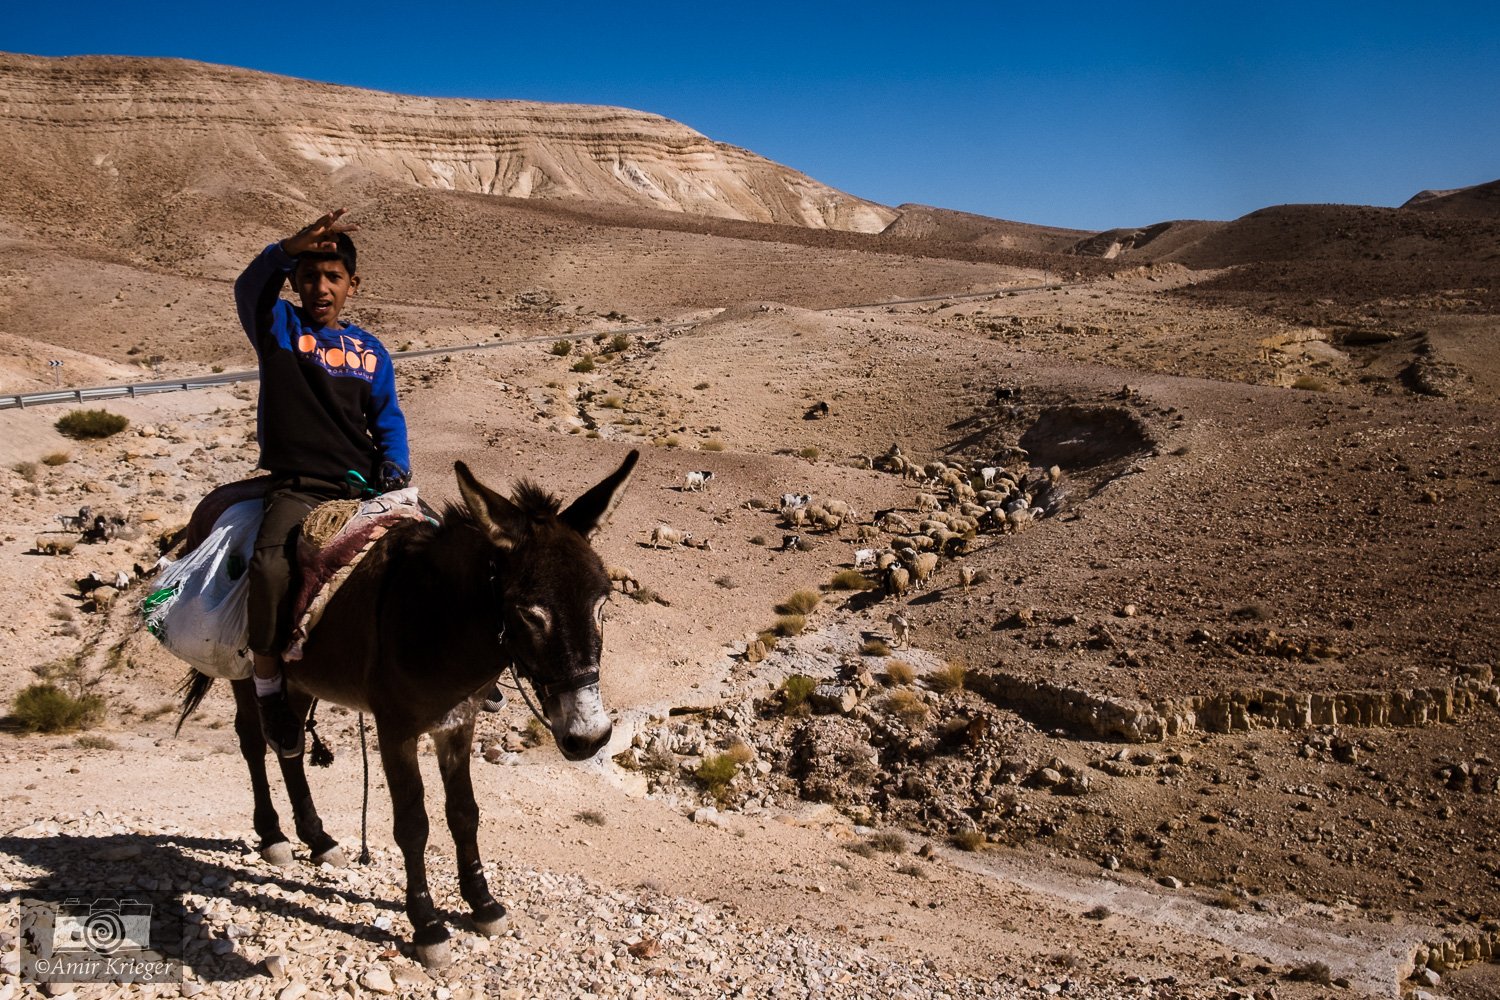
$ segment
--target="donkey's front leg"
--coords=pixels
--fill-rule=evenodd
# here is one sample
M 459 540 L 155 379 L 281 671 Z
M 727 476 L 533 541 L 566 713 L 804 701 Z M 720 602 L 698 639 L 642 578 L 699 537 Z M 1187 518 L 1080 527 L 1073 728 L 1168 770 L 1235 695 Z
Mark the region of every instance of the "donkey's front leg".
M 416 737 L 389 740 L 376 720 L 382 762 L 393 802 L 394 836 L 404 858 L 406 878 L 406 911 L 414 931 L 413 941 L 418 959 L 426 967 L 442 966 L 448 963 L 448 932 L 439 918 L 430 895 L 426 874 L 424 854 L 429 828 L 423 797 L 423 784 L 418 765 Z
M 491 894 L 484 875 L 477 842 L 479 811 L 472 787 L 470 765 L 474 725 L 472 710 L 466 722 L 458 726 L 433 732 L 440 770 L 444 785 L 446 819 L 455 844 L 458 874 L 462 895 L 471 909 L 475 926 L 480 933 L 492 937 L 501 933 L 506 927 L 506 910 Z

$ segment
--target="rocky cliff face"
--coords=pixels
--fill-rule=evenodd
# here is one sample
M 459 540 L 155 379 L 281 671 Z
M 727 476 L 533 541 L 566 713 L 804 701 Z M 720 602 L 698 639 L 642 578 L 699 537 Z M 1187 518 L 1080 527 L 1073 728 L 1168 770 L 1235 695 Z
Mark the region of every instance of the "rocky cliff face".
M 878 233 L 898 215 L 889 208 L 857 199 L 745 150 L 713 141 L 675 121 L 642 112 L 598 106 L 421 98 L 327 85 L 238 69 L 173 60 L 90 57 L 61 59 L 0 54 L 0 167 L 26 190 L 15 210 L 25 221 L 44 224 L 48 216 L 143 199 L 159 204 L 182 196 L 258 192 L 300 200 L 327 186 L 330 178 L 369 180 L 523 198 L 573 199 L 663 209 L 713 217 Z

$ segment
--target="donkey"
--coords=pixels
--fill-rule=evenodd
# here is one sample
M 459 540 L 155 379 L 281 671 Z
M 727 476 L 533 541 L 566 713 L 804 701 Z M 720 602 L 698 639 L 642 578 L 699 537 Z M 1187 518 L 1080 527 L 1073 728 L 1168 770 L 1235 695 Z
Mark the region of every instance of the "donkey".
M 504 929 L 505 908 L 490 895 L 477 846 L 478 811 L 469 771 L 476 711 L 502 669 L 511 664 L 531 683 L 558 748 L 568 760 L 587 760 L 607 744 L 613 728 L 598 691 L 603 609 L 610 592 L 609 576 L 587 539 L 598 529 L 640 456 L 632 449 L 618 469 L 566 507 L 534 483 L 522 481 L 509 499 L 480 484 L 462 461 L 454 464 L 463 506 L 448 505 L 441 526 L 413 520 L 394 527 L 361 562 L 329 605 L 305 646 L 304 658 L 285 671 L 292 710 L 304 718 L 314 697 L 371 714 L 393 804 L 395 838 L 405 861 L 406 907 L 418 960 L 432 967 L 448 962 L 448 934 L 429 893 L 424 857 L 429 828 L 416 752 L 420 735 L 432 734 L 444 789 L 446 819 L 454 840 L 460 889 L 478 931 L 492 937 Z M 291 851 L 271 801 L 252 685 L 250 679 L 235 681 L 237 736 L 251 775 L 255 827 L 264 857 L 279 865 L 291 861 Z M 317 861 L 343 862 L 337 843 L 323 831 L 299 758 L 281 761 L 298 833 Z M 195 671 L 188 674 L 180 725 L 200 704 L 213 680 Z

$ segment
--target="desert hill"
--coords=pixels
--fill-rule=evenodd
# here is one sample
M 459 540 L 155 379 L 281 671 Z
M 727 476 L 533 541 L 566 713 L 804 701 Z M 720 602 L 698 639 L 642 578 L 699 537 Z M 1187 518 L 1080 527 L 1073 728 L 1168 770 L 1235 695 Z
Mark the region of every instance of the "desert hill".
M 851 197 L 745 150 L 714 141 L 667 118 L 620 108 L 513 101 L 439 100 L 365 91 L 186 61 L 93 57 L 50 59 L 5 54 L 0 60 L 0 119 L 6 133 L 0 164 L 25 197 L 7 212 L 41 223 L 55 213 L 88 205 L 103 234 L 127 221 L 130 200 L 148 194 L 177 203 L 232 196 L 249 200 L 248 209 L 300 194 L 311 175 L 363 173 L 405 185 L 524 198 L 581 200 L 659 208 L 707 216 L 860 231 L 879 231 L 896 216 L 890 209 Z M 160 157 L 163 145 L 178 151 L 174 157 Z
M 32 734 L 0 721 L 0 877 L 13 886 L 185 884 L 202 919 L 187 996 L 418 996 L 807 996 L 1264 998 L 1401 997 L 1419 987 L 1464 1000 L 1500 997 L 1496 839 L 1500 834 L 1500 684 L 1496 683 L 1500 428 L 1494 221 L 1396 209 L 1280 205 L 1228 222 L 1174 222 L 1091 235 L 903 204 L 860 233 L 769 196 L 732 218 L 619 188 L 559 134 L 683 134 L 648 117 L 394 97 L 170 61 L 6 59 L 0 159 L 17 179 L 0 202 L 0 388 L 37 389 L 250 367 L 229 284 L 250 256 L 335 204 L 358 223 L 364 281 L 347 314 L 398 350 L 397 377 L 422 496 L 456 503 L 455 460 L 498 489 L 524 476 L 571 498 L 637 447 L 643 459 L 595 549 L 625 576 L 608 605 L 600 690 L 617 726 L 608 751 L 584 765 L 565 765 L 519 701 L 480 721 L 473 770 L 483 816 L 481 847 L 516 925 L 495 940 L 460 932 L 451 969 L 416 968 L 379 766 L 370 798 L 373 866 L 332 869 L 262 860 L 224 684 L 174 733 L 180 664 L 136 626 L 148 568 L 204 491 L 254 473 L 256 388 L 245 384 L 108 401 L 130 426 L 108 439 L 73 440 L 55 425 L 72 403 L 0 410 L 1 707 L 38 679 L 106 697 L 107 716 L 87 733 Z M 410 109 L 451 109 L 480 135 L 498 119 L 546 123 L 556 196 L 484 191 L 475 172 L 401 168 L 471 144 Z M 361 815 L 357 717 L 326 704 L 318 719 L 339 760 L 309 777 L 329 830 L 352 847 Z M 462 912 L 433 775 L 429 861 L 445 911 Z M 860 564 L 863 547 L 931 573 L 907 588 Z M 64 521 L 85 506 L 118 519 L 115 536 L 84 538 Z M 722 787 L 706 783 L 704 764 L 725 755 L 740 763 Z M 689 532 L 702 547 L 652 543 L 658 524 Z M 810 493 L 819 512 L 779 506 L 785 493 Z M 110 112 L 100 133 L 77 93 Z M 818 682 L 799 708 L 791 677 Z M 336 121 L 337 143 L 306 122 Z
M 1441 190 L 1423 190 L 1400 206 L 1409 210 L 1456 216 L 1487 218 L 1492 219 L 1500 215 L 1500 180 L 1457 189 Z

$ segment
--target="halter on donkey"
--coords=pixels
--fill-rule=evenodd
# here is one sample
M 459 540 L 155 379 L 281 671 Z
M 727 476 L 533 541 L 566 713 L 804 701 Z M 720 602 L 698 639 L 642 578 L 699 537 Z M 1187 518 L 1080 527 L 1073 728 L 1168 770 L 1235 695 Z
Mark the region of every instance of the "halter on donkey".
M 460 889 L 480 933 L 499 934 L 506 910 L 489 894 L 477 845 L 478 812 L 469 772 L 476 710 L 501 670 L 511 663 L 531 683 L 558 748 L 570 761 L 590 758 L 606 744 L 613 730 L 598 691 L 603 612 L 611 585 L 601 561 L 589 543 L 635 466 L 639 453 L 631 450 L 618 469 L 562 510 L 559 500 L 532 483 L 520 482 L 509 499 L 480 484 L 461 461 L 454 466 L 464 506 L 448 506 L 441 526 L 411 520 L 392 528 L 348 578 L 306 643 L 302 660 L 286 673 L 291 709 L 303 718 L 314 697 L 373 715 L 380 754 L 393 802 L 395 838 L 404 856 L 407 880 L 406 907 L 419 960 L 431 966 L 447 961 L 447 933 L 428 892 L 424 855 L 429 829 L 417 756 L 418 737 L 431 733 L 444 786 L 446 819 L 455 843 Z M 255 803 L 254 822 L 263 855 L 277 864 L 290 861 L 290 850 L 271 801 L 252 683 L 233 680 L 236 699 L 236 732 L 251 775 Z M 280 761 L 299 835 L 317 862 L 343 859 L 336 842 L 322 830 L 300 759 Z M 194 671 L 186 684 L 182 719 L 194 712 L 213 680 Z

